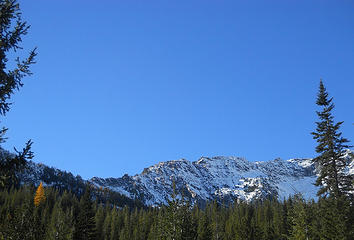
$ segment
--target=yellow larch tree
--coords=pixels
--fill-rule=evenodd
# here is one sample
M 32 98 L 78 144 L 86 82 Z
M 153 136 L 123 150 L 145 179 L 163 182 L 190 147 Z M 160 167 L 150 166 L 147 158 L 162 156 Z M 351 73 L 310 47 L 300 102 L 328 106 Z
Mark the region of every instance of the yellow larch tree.
M 36 191 L 34 199 L 34 204 L 36 207 L 40 205 L 41 203 L 45 201 L 46 197 L 45 198 L 44 190 L 42 182 L 41 182 Z

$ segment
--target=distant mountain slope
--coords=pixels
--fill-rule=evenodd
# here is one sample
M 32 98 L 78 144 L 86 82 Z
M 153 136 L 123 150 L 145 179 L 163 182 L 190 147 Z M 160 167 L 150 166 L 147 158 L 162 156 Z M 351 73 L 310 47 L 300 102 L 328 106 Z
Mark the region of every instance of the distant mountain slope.
M 40 163 L 36 163 L 32 161 L 28 161 L 26 167 L 20 172 L 16 172 L 17 176 L 20 180 L 20 184 L 33 185 L 38 186 L 42 181 L 45 186 L 49 186 L 53 187 L 59 191 L 70 191 L 77 196 L 81 196 L 84 192 L 87 184 L 92 185 L 90 181 L 82 179 L 79 175 L 75 176 L 71 173 L 52 167 L 50 167 Z M 101 202 L 108 202 L 117 206 L 122 207 L 126 205 L 130 207 L 142 207 L 143 203 L 136 199 L 132 199 L 124 195 L 117 192 L 112 191 L 107 188 L 99 187 L 95 187 L 91 190 L 97 200 Z M 0 147 L 0 161 L 2 161 L 8 157 L 15 155 Z
M 297 159 L 283 160 L 279 159 L 263 162 L 250 162 L 243 158 L 235 157 L 220 157 L 203 157 L 193 162 L 183 159 L 159 163 L 144 169 L 142 173 L 132 176 L 125 175 L 119 178 L 103 178 L 95 177 L 89 180 L 85 180 L 68 172 L 29 161 L 26 170 L 19 175 L 22 183 L 39 185 L 40 180 L 47 185 L 81 194 L 86 183 L 96 186 L 97 196 L 112 200 L 133 206 L 141 202 L 147 205 L 165 204 L 173 191 L 172 182 L 176 182 L 176 192 L 181 193 L 193 202 L 203 203 L 207 201 L 216 199 L 220 201 L 228 202 L 237 199 L 248 201 L 271 196 L 282 199 L 300 192 L 307 199 L 316 198 L 317 188 L 314 184 L 316 177 L 316 167 L 312 164 L 311 159 Z M 349 166 L 345 171 L 349 174 L 354 174 L 354 166 L 353 153 L 348 150 L 346 156 Z M 0 154 L 10 154 L 6 151 L 1 150 Z
M 125 175 L 120 178 L 102 178 L 94 177 L 89 181 L 97 186 L 107 188 L 125 195 L 131 198 L 138 198 L 148 205 L 154 205 L 167 202 L 166 201 L 173 191 L 171 182 L 175 181 L 176 185 L 176 191 L 182 193 L 187 198 L 195 202 L 201 202 L 216 199 L 228 202 L 235 199 L 240 199 L 248 201 L 270 196 L 276 196 L 282 199 L 297 193 L 302 193 L 306 199 L 316 198 L 317 188 L 314 184 L 316 177 L 316 167 L 311 163 L 311 159 L 294 159 L 286 160 L 276 159 L 272 161 L 262 162 L 250 162 L 243 158 L 233 157 L 202 157 L 197 161 L 191 162 L 184 159 L 172 161 L 162 162 L 145 169 L 142 173 L 134 176 Z M 349 150 L 346 158 L 351 163 L 350 168 L 345 171 L 349 174 L 353 174 L 354 170 L 353 159 L 349 157 Z
M 87 184 L 92 185 L 90 181 L 82 179 L 80 175 L 74 176 L 72 173 L 60 170 L 56 168 L 50 167 L 40 163 L 36 163 L 29 161 L 25 170 L 21 173 L 19 175 L 22 184 L 32 184 L 38 186 L 40 182 L 43 182 L 45 186 L 50 186 L 55 188 L 61 191 L 67 190 L 72 192 L 78 196 L 84 193 Z M 116 191 L 112 191 L 108 188 L 106 188 L 97 186 L 92 189 L 92 193 L 96 196 L 94 197 L 101 202 L 108 202 L 117 206 L 122 207 L 126 205 L 132 208 L 135 207 L 141 207 L 144 205 L 141 201 L 129 197 Z

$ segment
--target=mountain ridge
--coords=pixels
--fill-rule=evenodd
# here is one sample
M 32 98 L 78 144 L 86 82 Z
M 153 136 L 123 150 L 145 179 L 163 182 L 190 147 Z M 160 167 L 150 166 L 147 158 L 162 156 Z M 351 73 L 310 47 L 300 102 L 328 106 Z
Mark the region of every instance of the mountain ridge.
M 133 198 L 138 198 L 148 205 L 152 205 L 165 204 L 169 198 L 173 191 L 172 185 L 175 180 L 176 191 L 193 202 L 203 202 L 216 199 L 228 202 L 237 199 L 248 201 L 266 197 L 275 196 L 281 198 L 285 198 L 301 192 L 306 199 L 317 198 L 316 194 L 318 189 L 314 184 L 318 170 L 309 158 L 298 158 L 286 160 L 276 159 L 269 161 L 252 162 L 248 161 L 244 158 L 231 156 L 232 157 L 217 156 L 215 157 L 202 157 L 196 161 L 191 162 L 185 159 L 173 160 L 164 162 L 160 162 L 145 169 L 139 174 L 132 176 L 126 174 L 120 178 L 105 178 L 93 177 L 89 181 L 98 187 L 103 187 L 120 193 Z M 352 152 L 348 150 L 346 157 L 351 164 L 349 169 L 345 170 L 352 175 L 354 171 Z
M 27 168 L 19 176 L 22 183 L 38 185 L 41 180 L 48 186 L 63 188 L 75 191 L 84 189 L 84 185 L 88 183 L 99 189 L 117 193 L 127 198 L 140 201 L 146 205 L 155 205 L 166 204 L 173 191 L 173 181 L 176 186 L 176 192 L 182 195 L 193 203 L 203 204 L 207 201 L 216 200 L 226 202 L 231 202 L 237 199 L 247 201 L 269 197 L 285 198 L 301 192 L 306 199 L 316 199 L 317 187 L 313 185 L 317 177 L 318 168 L 312 162 L 310 158 L 296 158 L 287 160 L 277 159 L 266 161 L 251 162 L 242 157 L 226 156 L 217 156 L 215 157 L 202 157 L 192 162 L 185 159 L 172 160 L 155 164 L 144 169 L 141 173 L 130 176 L 126 174 L 117 178 L 112 177 L 106 178 L 95 177 L 85 180 L 68 172 L 39 163 L 29 162 Z M 353 152 L 348 150 L 346 156 L 349 166 L 345 171 L 349 174 L 354 174 Z

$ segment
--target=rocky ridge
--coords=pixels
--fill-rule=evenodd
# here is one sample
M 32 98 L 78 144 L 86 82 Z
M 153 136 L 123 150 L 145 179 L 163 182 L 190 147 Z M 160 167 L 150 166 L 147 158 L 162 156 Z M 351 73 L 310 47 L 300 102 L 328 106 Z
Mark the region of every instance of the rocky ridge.
M 176 191 L 193 202 L 203 202 L 216 199 L 227 202 L 237 199 L 248 201 L 271 196 L 281 198 L 286 198 L 297 193 L 301 193 L 307 199 L 317 199 L 316 195 L 318 188 L 314 185 L 317 171 L 311 159 L 292 159 L 288 160 L 276 159 L 271 161 L 261 162 L 250 162 L 243 158 L 218 156 L 210 158 L 206 157 L 202 157 L 198 160 L 193 162 L 183 159 L 165 162 L 161 162 L 143 170 L 143 172 L 134 176 L 125 175 L 120 178 L 104 178 L 94 177 L 88 181 L 99 187 L 107 188 L 132 198 L 137 198 L 149 205 L 165 204 L 173 191 L 173 180 L 176 186 Z M 354 174 L 354 164 L 348 150 L 346 157 L 350 163 L 350 167 L 345 171 L 349 174 Z

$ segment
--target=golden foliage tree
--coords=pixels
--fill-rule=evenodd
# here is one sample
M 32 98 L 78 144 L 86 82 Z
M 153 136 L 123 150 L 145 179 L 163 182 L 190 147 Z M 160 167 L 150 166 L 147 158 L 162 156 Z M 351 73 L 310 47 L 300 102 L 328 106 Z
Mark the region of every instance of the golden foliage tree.
M 34 199 L 34 203 L 36 207 L 40 205 L 41 203 L 45 201 L 46 197 L 45 198 L 44 190 L 42 182 L 41 182 L 36 191 Z

